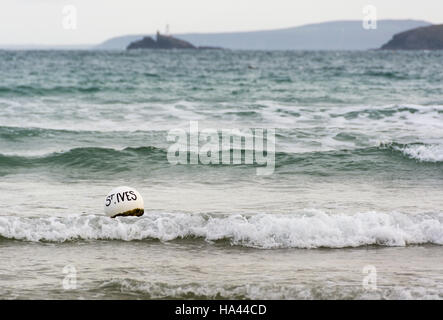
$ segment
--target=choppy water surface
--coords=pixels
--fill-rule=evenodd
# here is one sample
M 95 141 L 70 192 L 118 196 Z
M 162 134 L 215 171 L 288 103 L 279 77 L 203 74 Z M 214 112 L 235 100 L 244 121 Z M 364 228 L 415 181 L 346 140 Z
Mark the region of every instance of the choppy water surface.
M 148 52 L 0 51 L 0 297 L 7 298 L 236 298 L 367 299 L 443 298 L 443 77 L 442 52 L 306 52 L 190 51 L 146 51 Z M 169 143 L 166 138 L 170 128 L 187 128 L 192 119 L 202 128 L 276 128 L 275 173 L 258 177 L 255 165 L 172 165 L 166 160 Z M 112 220 L 102 215 L 105 194 L 117 185 L 132 185 L 144 196 L 146 213 L 142 218 L 119 218 Z M 378 289 L 373 292 L 362 287 L 363 267 L 370 265 L 377 269 Z M 77 272 L 77 290 L 63 290 L 64 266 L 74 266 Z

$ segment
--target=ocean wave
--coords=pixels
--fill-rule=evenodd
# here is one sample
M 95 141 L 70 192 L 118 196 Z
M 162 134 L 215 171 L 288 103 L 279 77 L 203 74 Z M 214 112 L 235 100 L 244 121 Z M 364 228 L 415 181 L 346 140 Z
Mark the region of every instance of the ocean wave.
M 443 144 L 436 144 L 412 143 L 404 144 L 392 142 L 390 143 L 381 143 L 376 149 L 383 152 L 388 151 L 395 153 L 399 153 L 402 157 L 413 160 L 417 160 L 424 163 L 437 163 L 443 161 Z M 360 149 L 361 151 L 366 150 L 364 149 Z M 371 148 L 366 149 L 367 150 Z
M 271 214 L 219 216 L 204 214 L 166 213 L 146 213 L 142 218 L 121 218 L 113 219 L 97 215 L 85 215 L 61 217 L 32 217 L 0 216 L 0 236 L 4 238 L 36 242 L 40 241 L 59 242 L 82 240 L 120 240 L 124 241 L 143 240 L 153 240 L 168 241 L 192 238 L 208 241 L 228 241 L 232 245 L 251 247 L 263 249 L 282 248 L 318 248 L 323 247 L 332 248 L 355 247 L 369 245 L 392 246 L 402 246 L 420 244 L 430 244 L 443 245 L 443 213 L 430 213 L 413 215 L 396 212 L 389 213 L 373 212 L 356 213 L 352 215 L 344 214 L 331 214 L 320 211 L 308 211 L 301 214 L 287 214 L 283 215 Z
M 443 162 L 443 145 L 437 144 L 411 144 L 407 145 L 402 146 L 398 145 L 392 148 L 401 152 L 406 156 L 410 158 L 415 159 L 421 162 Z
M 428 163 L 441 164 L 443 160 L 443 145 L 415 143 L 410 144 L 388 143 L 382 143 L 377 146 L 363 148 L 306 152 L 275 152 L 275 166 L 277 170 L 285 168 L 306 174 L 310 172 L 314 174 L 326 170 L 336 170 L 345 172 L 359 170 L 378 170 L 400 165 L 422 166 Z M 142 146 L 140 147 L 128 147 L 120 149 L 97 147 L 80 147 L 61 152 L 55 152 L 38 156 L 33 155 L 29 156 L 10 154 L 0 154 L 0 175 L 7 175 L 22 169 L 44 168 L 61 169 L 63 173 L 66 168 L 71 173 L 89 173 L 96 172 L 119 173 L 151 168 L 153 166 L 172 166 L 168 161 L 166 148 L 150 146 Z M 222 152 L 229 151 L 234 158 L 238 155 L 233 148 L 223 148 L 218 158 L 222 159 Z M 211 164 L 210 166 L 236 167 L 249 166 L 240 161 L 242 164 L 235 165 Z M 240 150 L 240 155 L 244 158 L 244 150 Z M 409 164 L 401 160 L 410 160 Z M 312 171 L 303 171 L 308 167 Z
M 66 94 L 85 93 L 95 93 L 104 89 L 96 86 L 80 86 L 82 85 L 74 86 L 61 86 L 45 87 L 39 86 L 17 85 L 19 86 L 4 87 L 0 87 L 0 96 L 4 95 L 23 96 L 35 96 L 58 95 Z
M 22 140 L 28 138 L 39 138 L 46 139 L 49 137 L 55 137 L 60 136 L 66 134 L 73 135 L 77 135 L 82 132 L 72 130 L 60 129 L 51 129 L 35 127 L 18 127 L 4 126 L 0 126 L 0 137 L 6 140 L 15 141 Z M 91 131 L 85 133 L 93 134 L 97 134 L 99 132 Z
M 404 80 L 409 79 L 409 76 L 403 71 L 404 72 L 396 71 L 380 71 L 368 70 L 362 73 L 364 74 L 362 75 L 374 77 L 378 77 L 390 79 L 395 79 Z
M 128 297 L 133 297 L 145 299 L 246 299 L 286 300 L 288 299 L 307 300 L 332 299 L 332 300 L 351 299 L 356 300 L 375 299 L 398 300 L 421 299 L 442 299 L 441 288 L 429 288 L 417 287 L 413 288 L 400 286 L 390 287 L 380 287 L 376 290 L 369 291 L 358 285 L 339 285 L 330 283 L 326 285 L 290 284 L 280 285 L 264 282 L 259 283 L 237 284 L 205 283 L 207 284 L 193 283 L 174 284 L 151 281 L 143 281 L 127 278 L 102 281 L 98 286 L 100 294 L 113 294 Z
M 6 97 L 2 99 L 0 93 L 0 102 L 4 107 L 0 109 L 0 126 L 13 126 L 26 128 L 35 127 L 51 129 L 68 129 L 82 131 L 96 130 L 101 132 L 118 131 L 132 131 L 143 128 L 166 130 L 187 125 L 190 119 L 199 120 L 202 125 L 210 127 L 262 127 L 310 129 L 323 127 L 326 131 L 335 128 L 348 129 L 357 128 L 360 133 L 370 134 L 376 132 L 386 135 L 396 136 L 398 132 L 404 130 L 422 135 L 438 136 L 442 130 L 443 108 L 441 104 L 418 105 L 414 104 L 362 105 L 336 105 L 312 106 L 309 101 L 303 104 L 297 104 L 272 100 L 259 100 L 231 102 L 174 99 L 156 100 L 147 103 L 137 95 L 132 98 L 120 102 L 103 100 L 92 99 L 81 101 L 69 99 L 61 102 L 36 99 L 17 102 Z M 83 90 L 94 90 L 91 88 Z M 344 101 L 336 103 L 347 103 Z M 35 113 L 37 107 L 39 112 Z
M 56 166 L 82 169 L 83 170 L 88 169 L 92 171 L 125 171 L 130 169 L 129 163 L 137 159 L 142 159 L 145 163 L 151 161 L 166 161 L 166 150 L 151 146 L 145 147 L 127 147 L 122 150 L 118 150 L 111 148 L 87 147 L 74 148 L 65 152 L 56 152 L 41 156 L 32 156 L 4 155 L 0 154 L 0 168 L 28 168 L 46 166 Z

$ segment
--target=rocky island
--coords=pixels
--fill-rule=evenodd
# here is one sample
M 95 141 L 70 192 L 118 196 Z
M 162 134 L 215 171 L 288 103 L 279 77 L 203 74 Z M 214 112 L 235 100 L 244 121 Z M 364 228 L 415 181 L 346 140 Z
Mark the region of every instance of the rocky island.
M 381 47 L 382 50 L 443 50 L 443 24 L 439 25 L 433 25 L 425 27 L 421 27 L 399 33 L 394 35 L 392 39 Z
M 208 47 L 210 46 L 197 47 L 189 42 L 173 37 L 169 35 L 163 35 L 157 32 L 156 36 L 156 40 L 149 36 L 145 36 L 140 40 L 132 42 L 127 46 L 127 50 L 138 49 L 222 49 L 217 47 Z

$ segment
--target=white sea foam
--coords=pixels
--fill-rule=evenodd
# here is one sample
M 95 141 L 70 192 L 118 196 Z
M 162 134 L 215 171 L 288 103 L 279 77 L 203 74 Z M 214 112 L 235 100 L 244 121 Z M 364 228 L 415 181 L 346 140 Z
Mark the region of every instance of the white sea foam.
M 443 145 L 436 144 L 432 145 L 409 145 L 402 148 L 396 148 L 407 156 L 414 159 L 425 162 L 439 162 L 443 161 Z
M 396 105 L 372 105 L 326 106 L 322 107 L 301 105 L 283 104 L 277 101 L 263 100 L 236 103 L 224 102 L 201 103 L 183 100 L 171 103 L 139 103 L 121 104 L 115 105 L 123 112 L 114 114 L 109 112 L 109 105 L 97 103 L 88 103 L 82 102 L 80 107 L 77 100 L 64 101 L 64 107 L 61 111 L 59 104 L 49 105 L 43 101 L 23 101 L 19 103 L 15 101 L 0 99 L 0 103 L 6 106 L 0 110 L 0 126 L 12 126 L 26 128 L 34 128 L 81 131 L 96 131 L 101 132 L 124 131 L 132 132 L 138 130 L 168 130 L 175 127 L 187 127 L 189 120 L 198 120 L 202 126 L 213 127 L 259 127 L 292 128 L 309 128 L 316 127 L 331 130 L 344 127 L 359 129 L 369 133 L 376 131 L 386 133 L 392 129 L 401 130 L 405 129 L 419 132 L 440 133 L 443 129 L 443 105 L 416 105 L 412 104 Z M 254 112 L 252 117 L 239 116 L 246 112 Z M 39 113 L 31 112 L 38 109 Z
M 184 299 L 197 298 L 212 299 L 216 298 L 233 299 L 300 299 L 304 300 L 319 299 L 353 299 L 358 300 L 371 299 L 403 300 L 418 299 L 441 299 L 442 295 L 440 286 L 430 288 L 397 286 L 393 287 L 380 287 L 376 290 L 371 291 L 365 290 L 361 285 L 354 285 L 346 286 L 329 283 L 327 286 L 319 284 L 315 285 L 301 284 L 292 284 L 278 285 L 265 282 L 234 285 L 214 284 L 207 283 L 203 284 L 191 283 L 173 284 L 145 281 L 139 281 L 132 279 L 114 279 L 106 281 L 99 286 L 102 291 L 114 291 L 128 295 L 141 296 L 151 299 L 178 298 Z
M 102 116 L 110 111 L 108 105 L 93 104 L 83 105 L 80 110 L 70 102 L 66 107 L 66 115 L 54 118 L 54 107 L 32 102 L 21 104 L 12 104 L 7 108 L 0 110 L 0 126 L 12 126 L 20 128 L 31 128 L 72 130 L 77 133 L 84 134 L 81 139 L 65 139 L 61 145 L 59 133 L 46 137 L 47 142 L 36 143 L 28 138 L 10 144 L 2 143 L 3 154 L 42 155 L 42 147 L 45 152 L 55 152 L 61 149 L 96 145 L 99 140 L 101 147 L 122 148 L 128 140 L 114 135 L 114 141 L 102 134 L 123 131 L 132 136 L 130 141 L 144 146 L 147 140 L 138 140 L 134 131 L 144 131 L 148 132 L 168 130 L 172 128 L 189 128 L 189 120 L 199 120 L 199 128 L 277 128 L 277 133 L 285 132 L 277 140 L 277 151 L 297 153 L 351 149 L 376 146 L 384 141 L 404 144 L 420 142 L 426 144 L 439 144 L 443 135 L 443 105 L 392 105 L 370 106 L 372 105 L 309 107 L 300 105 L 284 104 L 273 101 L 256 101 L 252 103 L 261 107 L 251 108 L 251 102 L 239 102 L 237 106 L 230 103 L 209 103 L 179 101 L 172 103 L 159 103 L 118 105 L 127 118 L 110 114 L 108 118 Z M 163 146 L 168 145 L 165 138 L 160 135 L 149 141 L 150 144 L 160 142 Z M 253 112 L 253 116 L 238 116 L 243 112 Z M 75 114 L 78 118 L 73 119 L 68 110 L 75 110 Z M 90 129 L 94 129 L 94 139 L 90 135 Z M 31 111 L 36 109 L 40 111 L 39 116 Z
M 87 215 L 62 217 L 43 217 L 37 218 L 9 216 L 0 216 L 0 236 L 4 238 L 31 241 L 48 241 L 61 242 L 80 239 L 89 240 L 111 239 L 128 241 L 132 240 L 155 239 L 167 241 L 188 237 L 202 238 L 207 241 L 229 240 L 232 244 L 266 249 L 275 248 L 308 248 L 327 247 L 336 248 L 369 245 L 400 246 L 429 243 L 443 245 L 443 213 L 430 213 L 413 215 L 401 213 L 387 213 L 373 212 L 357 213 L 352 215 L 342 214 L 330 214 L 318 211 L 301 214 L 262 214 L 249 216 L 241 215 L 218 216 L 198 214 L 172 213 L 146 213 L 142 218 L 122 218 L 112 219 L 102 216 Z

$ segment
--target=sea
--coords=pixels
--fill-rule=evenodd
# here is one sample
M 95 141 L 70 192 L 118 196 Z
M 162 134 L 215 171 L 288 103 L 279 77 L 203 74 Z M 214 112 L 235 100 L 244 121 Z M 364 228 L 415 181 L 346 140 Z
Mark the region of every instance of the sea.
M 44 51 L 0 51 L 0 299 L 443 299 L 443 51 L 248 51 L 220 50 Z M 171 130 L 189 130 L 191 122 L 207 129 L 275 130 L 275 165 L 271 174 L 257 174 L 260 164 L 174 163 L 168 160 Z M 133 187 L 144 197 L 144 216 L 108 218 L 104 213 L 105 198 L 110 190 L 121 185 Z M 234 154 L 237 149 L 227 146 L 227 151 Z

